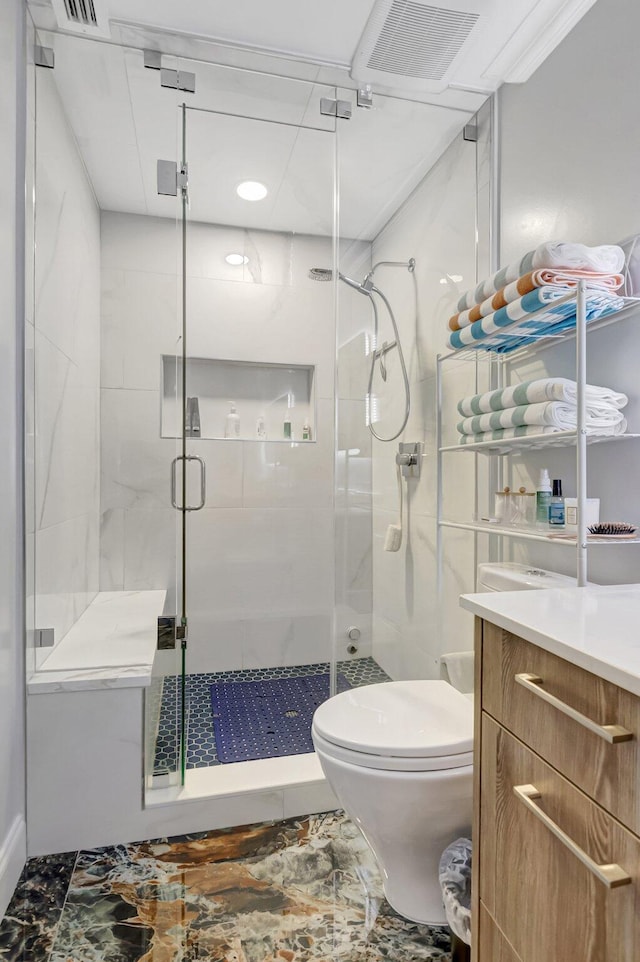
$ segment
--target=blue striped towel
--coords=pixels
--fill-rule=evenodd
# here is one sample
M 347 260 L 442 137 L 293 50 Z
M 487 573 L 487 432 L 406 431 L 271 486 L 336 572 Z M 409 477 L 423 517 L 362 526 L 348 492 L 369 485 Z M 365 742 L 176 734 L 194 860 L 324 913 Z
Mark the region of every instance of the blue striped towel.
M 498 353 L 508 353 L 539 338 L 572 329 L 576 321 L 576 300 L 554 305 L 554 302 L 566 296 L 566 289 L 546 285 L 533 291 L 493 313 L 458 331 L 451 332 L 448 343 L 453 350 L 468 348 L 492 351 Z M 586 301 L 587 322 L 613 313 L 624 307 L 624 300 L 616 295 L 599 291 L 588 290 Z M 530 318 L 527 317 L 546 308 L 545 312 Z M 486 345 L 482 342 L 490 336 L 492 341 Z

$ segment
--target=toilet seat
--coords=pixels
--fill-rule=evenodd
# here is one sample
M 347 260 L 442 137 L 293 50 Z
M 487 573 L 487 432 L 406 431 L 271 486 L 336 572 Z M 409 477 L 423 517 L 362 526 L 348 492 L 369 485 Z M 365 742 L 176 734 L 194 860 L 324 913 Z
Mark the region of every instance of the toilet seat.
M 431 771 L 463 767 L 472 764 L 473 730 L 473 707 L 465 697 L 445 681 L 421 681 L 389 682 L 356 688 L 339 694 L 320 705 L 314 716 L 312 732 L 316 748 L 344 762 L 362 767 L 394 771 Z

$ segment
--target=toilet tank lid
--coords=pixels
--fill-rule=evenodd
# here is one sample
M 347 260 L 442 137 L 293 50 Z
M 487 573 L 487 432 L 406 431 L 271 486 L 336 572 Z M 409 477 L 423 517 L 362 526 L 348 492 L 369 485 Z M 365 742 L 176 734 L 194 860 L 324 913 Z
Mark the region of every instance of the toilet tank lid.
M 501 591 L 567 587 L 576 587 L 577 579 L 530 565 L 505 562 L 503 563 L 483 563 L 478 565 L 478 590 L 489 589 Z
M 314 715 L 313 727 L 325 740 L 342 747 L 372 755 L 421 758 L 456 755 L 471 752 L 473 744 L 473 708 L 468 699 L 444 680 L 418 680 L 413 681 L 388 682 L 355 688 L 332 697 L 319 706 Z

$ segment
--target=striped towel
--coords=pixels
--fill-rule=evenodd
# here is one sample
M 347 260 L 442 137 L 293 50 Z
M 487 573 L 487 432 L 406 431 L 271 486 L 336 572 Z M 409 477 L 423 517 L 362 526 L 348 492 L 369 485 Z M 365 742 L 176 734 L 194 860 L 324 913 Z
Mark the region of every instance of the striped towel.
M 612 274 L 587 271 L 559 271 L 548 269 L 543 269 L 527 273 L 482 302 L 467 310 L 457 313 L 450 318 L 448 324 L 450 330 L 458 330 L 475 322 L 514 301 L 537 288 L 549 285 L 562 287 L 566 293 L 575 288 L 580 280 L 589 281 L 589 287 L 607 290 L 617 290 L 624 284 L 623 274 Z
M 566 290 L 552 286 L 546 286 L 530 292 L 502 308 L 461 330 L 451 332 L 448 342 L 453 351 L 465 348 L 485 349 L 498 353 L 508 353 L 541 337 L 560 333 L 576 326 L 576 305 L 574 300 L 555 306 L 553 302 L 567 295 Z M 586 310 L 587 321 L 614 313 L 624 307 L 624 300 L 615 294 L 601 291 L 587 291 Z M 501 333 L 499 337 L 492 337 L 491 345 L 483 345 L 482 341 L 486 338 Z M 549 308 L 543 313 L 527 321 L 527 315 L 543 310 Z M 517 330 L 509 333 L 508 327 L 517 323 Z
M 523 382 L 516 385 L 464 398 L 456 406 L 463 418 L 522 405 L 556 400 L 577 404 L 577 385 L 575 381 L 566 378 L 552 377 Z M 628 398 L 625 394 L 617 392 L 605 387 L 585 385 L 586 406 L 595 414 L 603 408 L 622 409 L 628 402 Z
M 460 297 L 457 306 L 458 312 L 467 310 L 491 297 L 496 293 L 522 276 L 536 269 L 545 268 L 594 271 L 615 274 L 621 271 L 625 262 L 624 250 L 616 245 L 605 245 L 590 247 L 576 243 L 554 242 L 546 242 L 523 256 L 520 260 L 501 269 L 471 290 Z
M 472 435 L 525 425 L 553 426 L 560 430 L 571 430 L 576 428 L 577 420 L 577 408 L 575 404 L 558 401 L 547 401 L 538 403 L 526 404 L 465 418 L 457 424 L 457 431 L 461 434 Z M 586 426 L 587 430 L 614 429 L 626 422 L 621 412 L 613 407 L 596 414 L 587 413 Z M 612 434 L 624 433 L 624 430 L 613 430 Z
M 559 432 L 559 428 L 551 426 L 531 425 L 521 425 L 514 428 L 499 429 L 471 435 L 467 434 L 459 436 L 459 444 L 463 445 L 491 441 L 501 442 L 521 437 L 529 437 L 538 436 L 542 437 Z
M 459 437 L 459 444 L 462 445 L 495 441 L 499 447 L 500 442 L 506 442 L 514 438 L 527 437 L 541 437 L 541 446 L 544 446 L 544 440 L 547 436 L 559 433 L 561 429 L 557 427 L 546 425 L 520 425 L 513 428 L 499 429 L 470 435 L 466 434 Z M 594 429 L 589 431 L 590 436 L 608 436 L 624 434 L 627 428 L 627 421 L 623 419 L 620 424 L 606 428 Z

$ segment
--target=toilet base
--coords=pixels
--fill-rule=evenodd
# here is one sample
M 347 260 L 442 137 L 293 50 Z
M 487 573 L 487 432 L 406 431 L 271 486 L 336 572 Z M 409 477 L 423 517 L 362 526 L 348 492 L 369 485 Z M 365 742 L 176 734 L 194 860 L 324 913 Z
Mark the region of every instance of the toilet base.
M 439 862 L 444 849 L 457 838 L 468 835 L 472 817 L 472 766 L 424 772 L 387 771 L 350 764 L 330 756 L 316 742 L 316 751 L 328 781 L 343 807 L 360 830 L 375 858 L 382 878 L 385 895 L 392 908 L 402 917 L 421 924 L 446 925 L 439 878 Z

